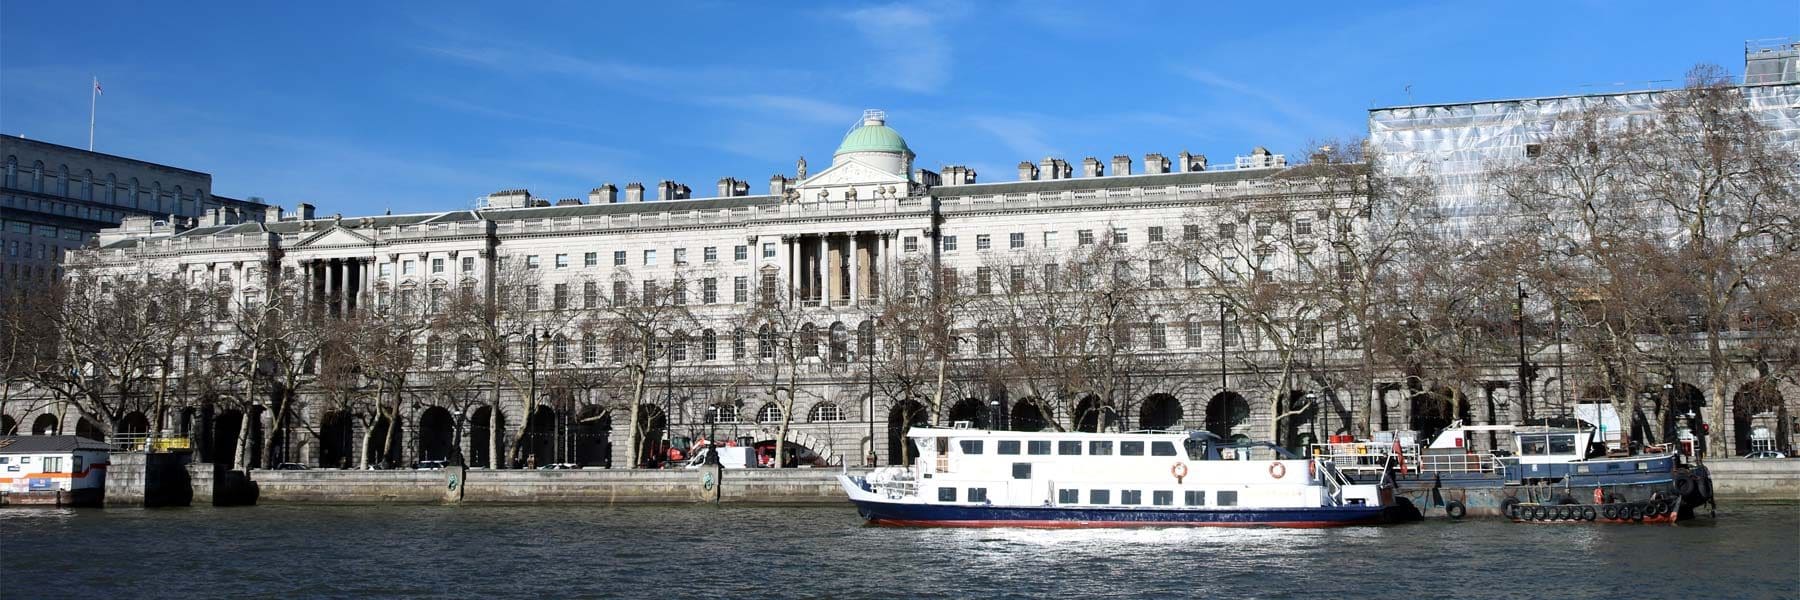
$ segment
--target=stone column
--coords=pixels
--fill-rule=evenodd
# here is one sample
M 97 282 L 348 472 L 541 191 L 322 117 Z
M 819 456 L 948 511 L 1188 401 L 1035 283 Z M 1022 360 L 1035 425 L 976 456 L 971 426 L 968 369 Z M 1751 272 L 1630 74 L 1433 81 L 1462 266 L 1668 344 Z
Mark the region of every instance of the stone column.
M 830 247 L 828 234 L 820 234 L 818 238 L 818 249 L 814 264 L 814 271 L 817 275 L 812 295 L 819 301 L 819 306 L 829 306 L 832 294 L 832 276 L 829 263 Z
M 849 301 L 852 306 L 859 306 L 862 298 L 862 282 L 861 271 L 865 262 L 862 256 L 862 248 L 860 242 L 860 233 L 853 232 L 848 236 L 849 282 Z
M 799 242 L 799 236 L 783 236 L 783 250 L 786 254 L 787 267 L 782 278 L 788 282 L 787 290 L 778 290 L 777 293 L 789 295 L 792 302 L 791 295 L 797 290 L 803 290 L 803 279 L 800 275 Z M 760 287 L 760 280 L 757 285 Z

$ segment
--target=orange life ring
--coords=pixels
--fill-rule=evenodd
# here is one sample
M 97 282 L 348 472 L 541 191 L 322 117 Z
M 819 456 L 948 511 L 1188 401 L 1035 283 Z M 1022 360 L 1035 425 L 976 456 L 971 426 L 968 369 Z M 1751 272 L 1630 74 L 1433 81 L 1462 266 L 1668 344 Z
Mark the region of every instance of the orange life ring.
M 1308 480 L 1317 480 L 1317 461 L 1311 460 L 1307 461 L 1308 473 Z
M 1268 469 L 1271 476 L 1276 479 L 1280 479 L 1284 477 L 1286 472 L 1285 466 L 1280 462 L 1272 462 Z
M 1182 462 L 1177 462 L 1172 465 L 1170 472 L 1179 482 L 1188 474 L 1188 467 Z

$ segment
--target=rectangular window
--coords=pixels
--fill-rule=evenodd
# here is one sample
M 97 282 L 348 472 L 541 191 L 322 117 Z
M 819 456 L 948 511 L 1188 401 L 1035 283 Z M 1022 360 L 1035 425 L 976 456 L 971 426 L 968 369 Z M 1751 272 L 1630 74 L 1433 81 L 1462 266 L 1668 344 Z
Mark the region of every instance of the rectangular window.
M 647 266 L 652 266 L 656 264 L 656 250 L 642 250 L 642 265 Z
M 997 443 L 997 453 L 1001 455 L 1016 455 L 1020 454 L 1020 442 L 1016 440 L 1002 440 Z
M 1205 492 L 1196 490 L 1184 491 L 1184 504 L 1187 506 L 1205 506 Z
M 1199 226 L 1194 224 L 1188 224 L 1183 226 L 1183 241 L 1197 241 L 1199 238 Z
M 1065 440 L 1058 442 L 1058 449 L 1057 454 L 1062 455 L 1081 455 L 1081 441 Z
M 416 274 L 416 261 L 410 260 L 405 260 L 402 264 L 402 274 L 407 275 L 412 275 Z
M 953 252 L 957 250 L 957 238 L 953 235 L 946 235 L 941 237 L 941 250 L 945 252 Z
M 959 443 L 962 453 L 966 455 L 979 455 L 983 453 L 983 441 L 979 440 L 960 440 Z
M 379 266 L 379 276 L 384 279 L 392 276 L 393 267 L 392 263 L 381 263 Z M 16 242 L 14 244 L 16 247 Z
M 981 266 L 976 268 L 976 280 L 975 285 L 977 294 L 990 294 L 992 290 L 992 277 L 991 268 L 986 266 Z
M 1153 499 L 1152 503 L 1157 506 L 1169 506 L 1173 505 L 1173 491 L 1153 491 Z
M 991 246 L 991 237 L 987 234 L 978 234 L 976 242 L 976 250 L 988 250 Z
M 938 500 L 942 502 L 955 502 L 957 498 L 957 488 L 946 487 L 938 489 Z
M 584 267 L 590 268 L 598 266 L 598 252 L 586 252 L 584 255 Z
M 915 236 L 905 236 L 903 239 L 903 252 L 914 252 L 918 251 L 918 238 Z
M 1155 243 L 1164 241 L 1164 227 L 1160 226 L 1152 226 L 1147 229 L 1147 238 L 1149 242 Z
M 1074 504 L 1079 503 L 1079 490 L 1075 489 L 1058 489 L 1058 504 Z
M 1009 290 L 1016 294 L 1025 291 L 1025 287 L 1026 267 L 1022 265 L 1015 265 L 1010 268 L 1009 279 Z
M 613 282 L 612 303 L 616 306 L 624 306 L 628 301 L 628 282 L 621 280 Z
M 1042 239 L 1044 248 L 1052 248 L 1057 246 L 1057 231 L 1044 231 Z
M 703 247 L 703 262 L 708 263 L 717 262 L 718 258 L 717 248 L 712 246 Z
M 1095 240 L 1093 230 L 1077 230 L 1077 244 L 1080 246 L 1084 246 L 1093 245 Z
M 734 261 L 746 261 L 748 257 L 748 245 L 735 245 L 733 251 Z
M 776 244 L 772 242 L 764 242 L 762 245 L 762 258 L 775 258 L 777 253 L 776 248 Z
M 1042 285 L 1045 290 L 1058 290 L 1058 281 L 1059 265 L 1052 263 L 1043 265 L 1043 272 Z
M 1269 237 L 1272 235 L 1272 223 L 1267 221 L 1261 221 L 1255 224 L 1256 235 L 1259 239 Z
M 1030 479 L 1032 463 L 1012 463 L 1012 475 L 1014 479 Z
M 1184 338 L 1186 347 L 1192 349 L 1202 348 L 1203 330 L 1203 323 L 1200 319 L 1191 317 L 1185 324 Z
M 445 273 L 446 264 L 443 258 L 431 258 L 431 272 L 435 274 Z
M 583 292 L 583 307 L 589 309 L 594 309 L 599 308 L 599 295 L 597 282 L 589 281 L 584 283 Z
M 1090 441 L 1088 444 L 1088 454 L 1095 456 L 1109 456 L 1113 454 L 1113 441 Z
M 760 301 L 764 303 L 775 303 L 777 296 L 777 281 L 776 274 L 772 272 L 765 272 L 762 276 L 759 288 Z
M 1142 494 L 1141 490 L 1122 490 L 1120 497 L 1120 504 L 1125 505 L 1142 505 Z
M 1009 234 L 1009 249 L 1023 249 L 1025 246 L 1025 234 L 1021 232 Z
M 627 263 L 627 252 L 622 250 L 613 252 L 613 260 L 614 266 L 625 266 Z
M 525 287 L 526 297 L 526 308 L 529 310 L 538 310 L 540 306 L 541 289 L 535 285 Z
M 968 488 L 967 495 L 967 502 L 987 502 L 987 488 Z
M 1312 220 L 1308 217 L 1297 217 L 1294 223 L 1294 230 L 1297 235 L 1310 235 L 1312 232 Z
M 569 307 L 568 303 L 569 297 L 569 287 L 567 283 L 558 283 L 553 285 L 553 307 L 557 310 L 565 310 Z
M 1027 445 L 1027 452 L 1031 455 L 1049 455 L 1051 452 L 1051 445 L 1049 440 L 1030 440 Z
M 569 267 L 569 262 L 568 255 L 560 253 L 554 256 L 554 267 L 560 269 Z
M 1127 229 L 1122 227 L 1115 227 L 1113 230 L 1113 242 L 1116 244 L 1127 244 L 1129 241 L 1129 237 Z
M 744 303 L 748 301 L 748 278 L 744 276 L 735 276 L 733 284 L 733 302 L 738 303 Z
M 1216 505 L 1223 507 L 1236 506 L 1238 501 L 1238 491 L 1219 491 L 1216 495 Z
M 673 264 L 678 265 L 687 265 L 687 255 L 686 248 L 675 248 L 673 256 Z
M 1142 456 L 1144 453 L 1144 442 L 1140 441 L 1122 441 L 1119 445 L 1119 454 L 1122 456 Z
M 1097 490 L 1089 490 L 1089 504 L 1101 505 L 1110 504 L 1111 501 L 1110 490 Z
M 1226 240 L 1232 240 L 1236 238 L 1236 223 L 1228 222 L 1217 223 L 1217 236 L 1221 241 Z
M 528 255 L 526 258 L 526 269 L 539 269 L 541 264 L 540 257 L 536 255 Z
M 1173 442 L 1163 441 L 1156 441 L 1152 443 L 1151 451 L 1152 456 L 1176 456 L 1177 452 Z

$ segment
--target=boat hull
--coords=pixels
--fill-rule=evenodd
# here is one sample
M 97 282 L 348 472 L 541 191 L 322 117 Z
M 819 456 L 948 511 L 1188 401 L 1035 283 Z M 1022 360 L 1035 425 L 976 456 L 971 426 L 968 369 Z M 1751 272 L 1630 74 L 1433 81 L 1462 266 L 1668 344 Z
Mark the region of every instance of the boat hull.
M 1386 524 L 1415 518 L 1399 507 L 1375 507 L 1353 506 L 1309 508 L 1226 508 L 1204 509 L 1060 507 L 1014 507 L 967 505 L 939 505 L 852 499 L 864 519 L 872 525 L 914 527 L 1112 528 L 1135 527 L 1186 527 L 1190 526 L 1315 528 Z

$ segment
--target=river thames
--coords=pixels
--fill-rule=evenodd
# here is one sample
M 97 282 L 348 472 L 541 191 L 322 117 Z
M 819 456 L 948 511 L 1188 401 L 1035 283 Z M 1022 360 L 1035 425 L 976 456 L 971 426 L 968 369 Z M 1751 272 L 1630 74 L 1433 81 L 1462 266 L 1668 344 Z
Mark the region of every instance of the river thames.
M 1800 505 L 1725 505 L 1717 520 L 1676 526 L 1520 525 L 1497 521 L 1439 522 L 1327 530 L 1227 529 L 1044 530 L 897 529 L 865 527 L 848 506 L 756 506 L 504 507 L 458 506 L 279 506 L 140 510 L 0 510 L 0 598 L 181 597 L 508 597 L 749 598 L 772 597 L 977 597 L 1514 598 L 1792 598 L 1800 594 Z

